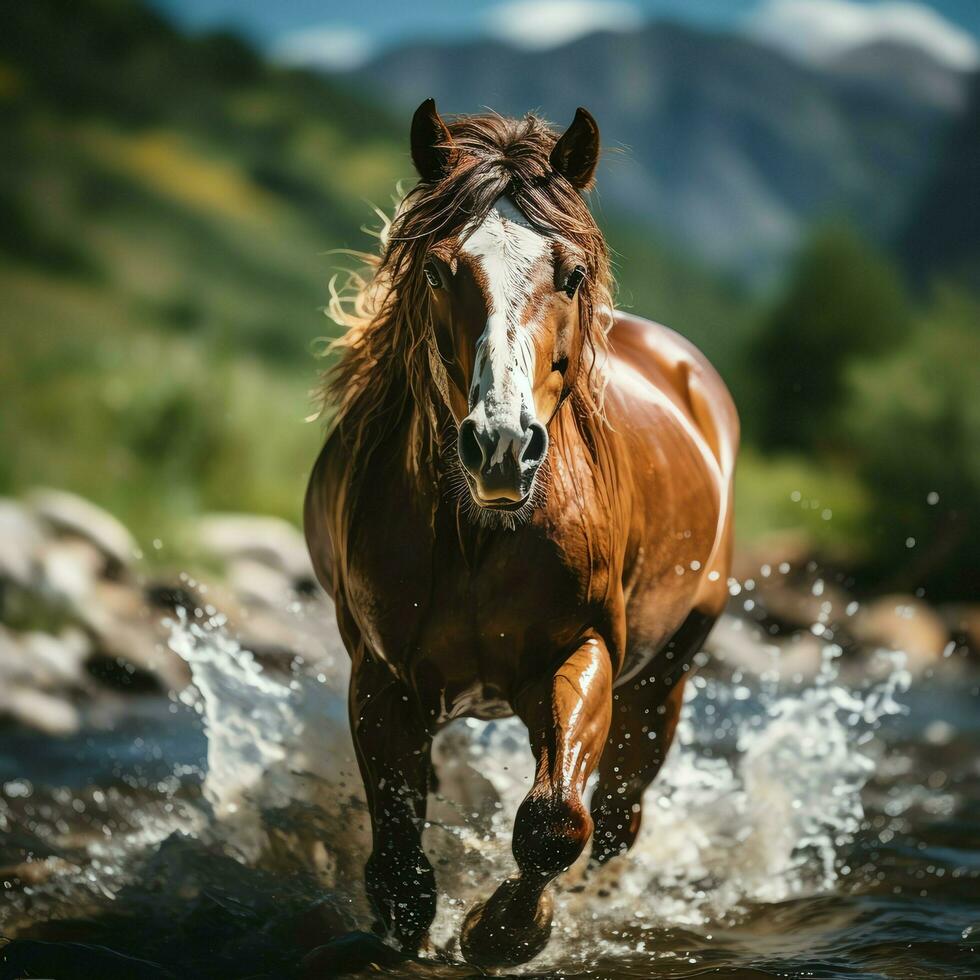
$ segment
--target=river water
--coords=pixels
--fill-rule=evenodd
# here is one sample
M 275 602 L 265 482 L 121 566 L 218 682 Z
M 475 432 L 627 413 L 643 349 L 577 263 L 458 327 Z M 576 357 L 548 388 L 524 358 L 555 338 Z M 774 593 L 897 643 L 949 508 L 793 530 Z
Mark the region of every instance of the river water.
M 573 867 L 556 890 L 555 928 L 547 951 L 513 975 L 545 977 L 912 978 L 980 977 L 980 675 L 957 652 L 913 679 L 899 654 L 881 653 L 854 663 L 828 643 L 815 669 L 787 675 L 774 654 L 768 668 L 750 673 L 730 661 L 706 660 L 691 684 L 676 744 L 645 802 L 644 826 L 635 850 L 592 877 Z M 0 865 L 23 864 L 9 879 L 0 912 L 0 933 L 21 939 L 96 944 L 164 966 L 180 978 L 286 978 L 307 949 L 370 921 L 359 876 L 368 845 L 367 818 L 347 730 L 344 694 L 347 661 L 337 639 L 327 640 L 323 659 L 278 670 L 264 666 L 226 634 L 219 616 L 175 619 L 169 643 L 191 666 L 195 685 L 178 698 L 143 697 L 91 710 L 81 734 L 64 740 L 13 734 L 0 743 Z M 425 843 L 439 877 L 440 905 L 429 956 L 373 973 L 396 977 L 468 977 L 475 973 L 460 961 L 456 938 L 465 911 L 514 869 L 508 845 L 512 818 L 533 770 L 521 724 L 459 722 L 437 740 L 440 793 L 431 803 Z M 75 953 L 50 977 L 107 977 L 112 970 Z M 112 976 L 159 976 L 148 966 L 131 963 Z

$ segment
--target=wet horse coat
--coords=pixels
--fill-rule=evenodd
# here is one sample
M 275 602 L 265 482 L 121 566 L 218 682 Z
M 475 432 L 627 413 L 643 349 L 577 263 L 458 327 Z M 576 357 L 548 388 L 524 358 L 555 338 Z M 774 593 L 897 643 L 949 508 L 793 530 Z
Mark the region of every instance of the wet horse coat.
M 383 930 L 409 953 L 423 945 L 437 905 L 434 874 L 421 846 L 433 735 L 453 718 L 519 716 L 527 726 L 537 765 L 534 784 L 516 817 L 512 847 L 520 873 L 470 912 L 461 935 L 465 958 L 482 965 L 514 964 L 536 956 L 548 939 L 551 915 L 546 885 L 576 860 L 592 835 L 592 860 L 603 862 L 631 847 L 639 828 L 643 791 L 657 773 L 672 738 L 690 661 L 725 604 L 731 547 L 732 482 L 739 427 L 733 403 L 717 374 L 693 346 L 665 327 L 609 309 L 604 244 L 577 192 L 590 185 L 599 143 L 594 121 L 583 111 L 560 141 L 540 121 L 476 117 L 445 127 L 430 101 L 421 106 L 413 124 L 413 156 L 423 179 L 400 211 L 373 279 L 365 285 L 327 394 L 337 415 L 309 482 L 305 528 L 317 574 L 335 600 L 341 632 L 352 661 L 349 713 L 372 820 L 374 843 L 365 878 Z M 593 772 L 599 776 L 589 809 L 581 797 Z

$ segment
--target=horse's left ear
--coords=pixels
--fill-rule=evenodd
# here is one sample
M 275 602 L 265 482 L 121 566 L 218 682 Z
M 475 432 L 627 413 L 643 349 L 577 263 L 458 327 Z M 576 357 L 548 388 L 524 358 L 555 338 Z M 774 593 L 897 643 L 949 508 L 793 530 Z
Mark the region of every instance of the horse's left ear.
M 591 186 L 598 160 L 600 147 L 599 127 L 593 117 L 584 107 L 579 107 L 571 124 L 555 145 L 550 156 L 551 167 L 563 176 L 577 189 L 583 190 Z
M 411 127 L 411 153 L 414 165 L 423 181 L 436 182 L 447 174 L 451 162 L 453 141 L 448 128 L 437 111 L 434 99 L 430 98 L 423 101 L 414 114 Z

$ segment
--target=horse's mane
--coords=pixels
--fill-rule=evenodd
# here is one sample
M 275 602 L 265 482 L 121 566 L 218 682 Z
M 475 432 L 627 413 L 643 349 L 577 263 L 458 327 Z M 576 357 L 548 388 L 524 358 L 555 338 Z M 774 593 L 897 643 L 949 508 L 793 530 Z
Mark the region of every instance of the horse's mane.
M 322 412 L 330 421 L 330 433 L 342 439 L 353 465 L 360 466 L 393 428 L 409 418 L 411 431 L 406 462 L 417 475 L 427 474 L 436 479 L 443 432 L 451 420 L 431 374 L 427 347 L 432 330 L 430 296 L 422 269 L 431 246 L 479 224 L 501 196 L 508 195 L 532 223 L 572 243 L 585 259 L 586 276 L 578 293 L 584 342 L 581 366 L 567 401 L 579 430 L 594 450 L 604 419 L 602 406 L 603 378 L 597 367 L 607 347 L 606 337 L 612 316 L 612 283 L 605 241 L 580 193 L 550 166 L 549 157 L 558 135 L 541 119 L 531 114 L 517 120 L 494 115 L 461 117 L 449 126 L 454 149 L 448 173 L 438 182 L 421 182 L 403 198 L 382 232 L 380 255 L 359 254 L 366 266 L 339 289 L 333 280 L 327 315 L 347 331 L 327 349 L 336 359 L 326 372 L 319 391 Z

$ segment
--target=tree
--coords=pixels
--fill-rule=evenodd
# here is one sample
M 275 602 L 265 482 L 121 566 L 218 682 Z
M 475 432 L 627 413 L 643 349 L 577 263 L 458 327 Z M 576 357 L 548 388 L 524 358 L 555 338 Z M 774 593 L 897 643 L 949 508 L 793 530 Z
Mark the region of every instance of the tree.
M 785 291 L 763 323 L 760 333 L 750 350 L 751 368 L 759 386 L 756 424 L 759 440 L 765 448 L 810 451 L 840 445 L 844 373 L 849 363 L 901 343 L 908 333 L 909 315 L 903 288 L 893 268 L 845 226 L 818 230 L 797 259 Z
M 976 599 L 980 593 L 980 571 L 975 558 L 980 551 L 980 515 L 976 512 L 980 491 L 980 367 L 977 360 L 980 305 L 969 295 L 946 292 L 916 326 L 907 344 L 883 358 L 854 364 L 846 379 L 849 409 L 846 424 L 859 474 L 872 496 L 869 557 L 864 577 L 887 588 L 909 591 L 923 585 L 932 596 Z

